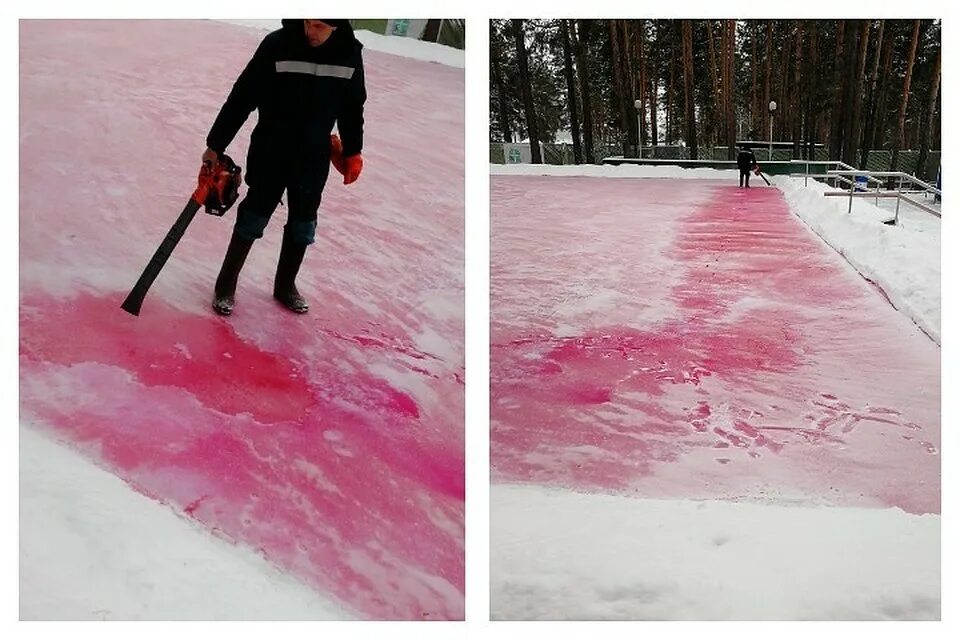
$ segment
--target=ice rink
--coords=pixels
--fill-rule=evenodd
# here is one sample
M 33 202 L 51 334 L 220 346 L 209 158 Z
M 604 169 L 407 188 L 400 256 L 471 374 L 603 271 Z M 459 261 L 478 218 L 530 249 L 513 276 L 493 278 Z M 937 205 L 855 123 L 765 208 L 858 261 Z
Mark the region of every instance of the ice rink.
M 230 235 L 236 207 L 222 220 L 200 212 L 150 292 L 138 319 L 120 311 L 121 302 L 194 189 L 206 132 L 235 79 L 266 32 L 248 27 L 201 21 L 24 21 L 20 28 L 20 409 L 23 428 L 59 441 L 199 526 L 198 533 L 224 539 L 276 568 L 350 616 L 380 619 L 459 619 L 464 613 L 463 97 L 464 69 L 364 49 L 367 91 L 364 172 L 357 183 L 345 188 L 335 171 L 326 185 L 315 245 L 309 249 L 297 283 L 312 307 L 305 317 L 289 313 L 270 297 L 286 207 L 280 206 L 241 274 L 234 316 L 220 319 L 210 309 L 213 284 Z M 21 610 L 45 618 L 37 599 L 50 603 L 49 618 L 58 615 L 52 585 L 25 578 Z M 105 565 L 87 557 L 86 602 L 96 605 Z M 243 167 L 255 113 L 227 151 Z M 153 617 L 203 616 L 203 607 L 168 606 L 147 608 Z M 45 573 L 41 560 L 21 550 L 21 568 L 27 578 Z M 44 520 L 27 520 L 22 538 L 43 537 Z M 29 466 L 21 474 L 48 477 L 59 469 Z M 109 617 L 140 617 L 141 610 L 118 606 Z M 43 492 L 20 496 L 24 503 L 44 504 Z M 95 514 L 109 537 L 110 514 Z
M 940 348 L 789 209 L 781 191 L 771 187 L 738 188 L 733 180 L 492 175 L 491 180 L 491 415 L 493 611 L 499 618 L 870 618 L 939 616 L 940 410 Z M 871 517 L 843 509 L 874 509 L 884 528 L 869 531 L 884 547 L 854 555 L 850 541 Z M 916 556 L 894 568 L 888 549 L 910 545 Z M 780 593 L 781 602 L 737 598 L 735 593 Z M 868 567 L 883 567 L 884 578 L 867 578 Z M 756 571 L 716 571 L 731 566 L 756 566 Z M 835 585 L 846 584 L 837 602 Z

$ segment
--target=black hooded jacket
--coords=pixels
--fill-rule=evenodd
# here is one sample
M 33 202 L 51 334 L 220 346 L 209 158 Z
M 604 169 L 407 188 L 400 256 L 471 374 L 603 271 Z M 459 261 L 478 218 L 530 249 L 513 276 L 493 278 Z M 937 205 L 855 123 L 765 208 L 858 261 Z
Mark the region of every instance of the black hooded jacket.
M 284 157 L 308 164 L 329 161 L 329 134 L 337 122 L 345 157 L 359 153 L 363 144 L 363 108 L 366 97 L 362 59 L 362 45 L 355 37 L 349 23 L 340 25 L 323 45 L 311 48 L 304 32 L 303 21 L 284 19 L 282 28 L 267 35 L 235 83 L 206 138 L 208 147 L 222 154 L 253 110 L 259 109 L 258 121 L 251 138 L 247 164 L 266 167 Z
M 737 165 L 741 172 L 746 172 L 752 169 L 753 166 L 757 164 L 756 158 L 752 150 L 746 148 L 742 148 L 737 155 Z

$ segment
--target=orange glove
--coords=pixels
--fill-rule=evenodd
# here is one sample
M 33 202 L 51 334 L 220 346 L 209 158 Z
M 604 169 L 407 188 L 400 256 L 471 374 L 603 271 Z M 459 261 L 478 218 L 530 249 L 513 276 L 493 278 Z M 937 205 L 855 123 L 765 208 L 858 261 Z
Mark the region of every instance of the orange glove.
M 336 170 L 342 175 L 344 174 L 345 170 L 343 155 L 342 142 L 337 134 L 331 134 L 330 139 L 330 156 L 331 162 Z
M 357 180 L 361 172 L 363 164 L 361 154 L 357 153 L 344 159 L 345 169 L 343 173 L 344 177 L 344 184 L 349 185 Z

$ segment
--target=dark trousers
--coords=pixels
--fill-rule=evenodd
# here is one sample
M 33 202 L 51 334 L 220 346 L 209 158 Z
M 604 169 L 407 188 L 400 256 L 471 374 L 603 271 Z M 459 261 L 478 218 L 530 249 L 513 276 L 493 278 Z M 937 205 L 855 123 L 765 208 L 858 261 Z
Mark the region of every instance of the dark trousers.
M 750 170 L 748 169 L 740 168 L 739 185 L 741 187 L 745 187 L 749 188 Z
M 254 173 L 249 171 L 246 176 L 247 194 L 239 204 L 235 229 L 237 234 L 250 241 L 260 239 L 285 190 L 287 195 L 288 216 L 286 228 L 295 244 L 308 245 L 314 243 L 318 211 L 324 186 L 329 173 L 329 158 L 321 161 L 298 167 L 284 167 L 279 163 L 247 162 L 259 169 Z

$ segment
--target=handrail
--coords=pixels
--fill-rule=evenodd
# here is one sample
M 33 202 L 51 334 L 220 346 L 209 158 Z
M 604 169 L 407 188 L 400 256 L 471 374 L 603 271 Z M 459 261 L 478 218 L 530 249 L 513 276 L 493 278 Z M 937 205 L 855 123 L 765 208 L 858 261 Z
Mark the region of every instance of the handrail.
M 848 191 L 845 185 L 842 192 L 826 192 L 825 196 L 844 196 L 849 197 L 848 214 L 852 211 L 853 197 L 873 197 L 878 206 L 880 198 L 897 198 L 894 220 L 895 225 L 899 223 L 899 211 L 901 201 L 905 201 L 916 208 L 942 219 L 941 212 L 906 195 L 907 194 L 934 194 L 938 199 L 943 196 L 941 190 L 907 173 L 891 171 L 873 171 L 857 169 L 841 161 L 831 160 L 789 160 L 789 164 L 804 165 L 804 172 L 791 172 L 790 175 L 803 175 L 805 187 L 809 178 L 833 179 L 837 187 L 840 183 L 850 186 Z M 897 187 L 895 191 L 881 192 L 880 188 L 884 181 L 878 178 L 897 178 Z M 877 187 L 869 192 L 856 193 L 857 186 L 865 183 L 856 181 L 855 177 L 864 177 L 867 183 L 871 183 Z M 810 174 L 810 164 L 832 166 L 838 167 L 838 169 L 828 169 L 826 174 Z M 919 186 L 922 190 L 904 190 L 904 182 Z
M 894 171 L 872 171 L 851 169 L 844 171 L 833 170 L 827 172 L 839 175 L 848 175 L 852 174 L 859 175 L 864 175 L 870 177 L 892 177 L 899 178 L 901 182 L 905 180 L 921 187 L 926 191 L 942 197 L 942 193 L 940 189 L 926 183 L 911 175 L 904 172 Z
M 921 180 L 910 174 L 898 171 L 874 171 L 858 169 L 841 161 L 826 160 L 822 161 L 812 160 L 789 160 L 790 164 L 804 165 L 809 169 L 809 164 L 835 165 L 840 169 L 828 170 L 828 173 L 836 175 L 854 175 L 867 177 L 869 182 L 884 182 L 876 178 L 896 177 L 921 187 L 922 190 L 942 197 L 942 191 L 934 186 Z
M 853 170 L 828 170 L 827 173 L 831 175 L 842 176 L 862 176 L 866 177 L 868 182 L 883 184 L 885 182 L 876 178 L 877 173 L 864 170 L 851 169 Z
M 847 176 L 864 176 L 869 180 L 878 177 L 894 177 L 898 179 L 896 193 L 897 201 L 894 219 L 894 224 L 899 224 L 899 215 L 900 203 L 904 200 L 909 204 L 942 219 L 941 213 L 932 208 L 904 195 L 902 190 L 904 179 L 910 182 L 924 186 L 926 192 L 932 193 L 938 196 L 942 196 L 941 191 L 906 173 L 885 171 L 877 172 L 853 169 L 851 170 L 828 170 L 827 174 L 839 177 Z M 852 212 L 852 204 L 854 196 L 855 184 L 851 184 L 849 195 L 848 213 Z M 873 197 L 878 200 L 881 196 L 878 185 L 876 193 L 872 194 L 863 194 L 869 197 Z M 881 197 L 891 197 L 885 195 Z
M 859 198 L 896 198 L 899 200 L 905 200 L 912 205 L 939 218 L 943 217 L 939 211 L 905 196 L 901 193 L 893 192 L 882 192 L 878 194 L 865 192 L 853 193 L 852 197 Z M 823 196 L 832 197 L 851 197 L 848 193 L 836 191 L 838 192 L 826 192 Z M 898 220 L 896 214 L 894 220 Z
M 843 176 L 839 176 L 831 174 L 801 174 L 808 178 L 823 179 L 834 179 L 843 183 L 847 184 L 856 183 L 852 180 Z M 795 174 L 789 174 L 792 175 L 797 175 Z
M 805 187 L 807 184 L 807 178 L 811 177 L 818 178 L 826 178 L 843 181 L 845 183 L 850 183 L 850 179 L 842 178 L 838 172 L 837 175 L 809 174 L 809 168 L 810 164 L 821 165 L 833 165 L 859 175 L 862 173 L 855 168 L 841 161 L 831 160 L 817 161 L 819 160 L 793 160 L 788 161 L 790 164 L 805 165 Z M 882 184 L 882 181 L 876 179 L 868 176 L 868 182 Z M 828 169 L 828 173 L 835 173 L 835 172 Z M 796 175 L 792 173 L 789 175 Z
M 900 199 L 904 200 L 915 207 L 925 211 L 937 217 L 942 219 L 941 212 L 936 210 L 929 206 L 921 203 L 905 195 L 901 194 Z

